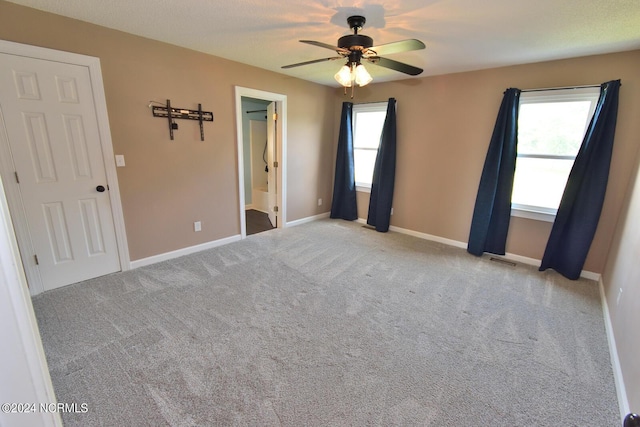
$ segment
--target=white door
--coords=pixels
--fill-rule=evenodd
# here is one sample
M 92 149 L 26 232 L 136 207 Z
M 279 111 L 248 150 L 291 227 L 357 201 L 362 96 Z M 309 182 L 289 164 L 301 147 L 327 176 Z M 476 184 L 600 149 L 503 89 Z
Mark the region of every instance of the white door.
M 277 215 L 276 211 L 277 199 L 277 186 L 276 179 L 277 176 L 275 163 L 277 158 L 276 153 L 276 114 L 276 102 L 271 102 L 267 107 L 267 159 L 269 168 L 268 169 L 267 183 L 268 189 L 268 205 L 269 203 L 268 216 L 273 227 L 277 227 Z
M 37 262 L 45 291 L 51 289 L 121 270 L 103 157 L 89 70 L 83 66 L 0 53 L 0 141 L 9 145 L 23 206 L 12 206 L 12 216 L 25 215 L 31 242 L 19 244 L 23 262 Z M 35 253 L 25 253 L 25 247 L 32 247 Z

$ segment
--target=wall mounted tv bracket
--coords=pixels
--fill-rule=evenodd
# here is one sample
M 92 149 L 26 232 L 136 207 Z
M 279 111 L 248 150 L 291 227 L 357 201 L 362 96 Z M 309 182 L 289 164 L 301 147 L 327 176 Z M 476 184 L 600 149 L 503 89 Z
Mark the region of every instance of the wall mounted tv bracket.
M 177 124 L 173 121 L 177 119 L 199 120 L 201 141 L 204 141 L 203 121 L 214 121 L 213 112 L 203 111 L 202 110 L 201 104 L 198 104 L 198 110 L 193 110 L 177 108 L 172 108 L 169 98 L 167 101 L 166 106 L 152 106 L 152 112 L 154 117 L 158 117 L 167 118 L 168 121 L 170 138 L 172 141 L 174 138 L 173 131 L 178 128 Z

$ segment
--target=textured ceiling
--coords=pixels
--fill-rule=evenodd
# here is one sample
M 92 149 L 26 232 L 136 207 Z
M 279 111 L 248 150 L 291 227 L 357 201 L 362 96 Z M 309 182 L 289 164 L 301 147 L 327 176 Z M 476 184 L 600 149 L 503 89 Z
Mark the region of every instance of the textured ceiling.
M 280 69 L 283 65 L 334 56 L 331 50 L 299 43 L 298 39 L 310 39 L 334 45 L 339 37 L 351 33 L 345 20 L 349 15 L 360 14 L 368 20 L 362 33 L 373 38 L 376 45 L 412 38 L 420 39 L 427 45 L 425 50 L 390 55 L 389 58 L 424 68 L 423 76 L 635 49 L 640 48 L 640 0 L 380 0 L 374 1 L 322 0 L 187 0 L 10 0 L 16 3 L 177 45 L 295 77 L 337 87 L 332 77 L 343 61 L 330 61 L 286 70 Z M 367 65 L 376 82 L 404 79 L 409 76 L 372 65 Z

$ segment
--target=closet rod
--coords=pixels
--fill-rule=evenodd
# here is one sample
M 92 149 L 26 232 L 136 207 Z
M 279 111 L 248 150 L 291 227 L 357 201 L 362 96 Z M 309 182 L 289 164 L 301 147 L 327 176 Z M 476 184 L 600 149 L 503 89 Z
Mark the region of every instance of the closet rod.
M 247 114 L 259 112 L 267 112 L 266 108 L 265 110 L 258 110 L 246 111 Z

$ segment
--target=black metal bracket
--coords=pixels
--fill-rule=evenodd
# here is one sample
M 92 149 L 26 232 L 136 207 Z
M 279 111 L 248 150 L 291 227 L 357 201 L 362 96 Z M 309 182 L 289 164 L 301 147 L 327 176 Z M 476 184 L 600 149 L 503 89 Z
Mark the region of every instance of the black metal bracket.
M 183 109 L 177 108 L 172 108 L 169 98 L 167 101 L 166 106 L 152 106 L 152 113 L 154 117 L 158 117 L 167 118 L 169 127 L 170 139 L 174 140 L 173 130 L 177 128 L 177 124 L 174 123 L 174 119 L 180 119 L 197 120 L 199 121 L 201 141 L 204 141 L 204 135 L 203 122 L 208 121 L 212 121 L 214 120 L 212 112 L 202 111 L 202 106 L 198 103 L 198 110 Z

